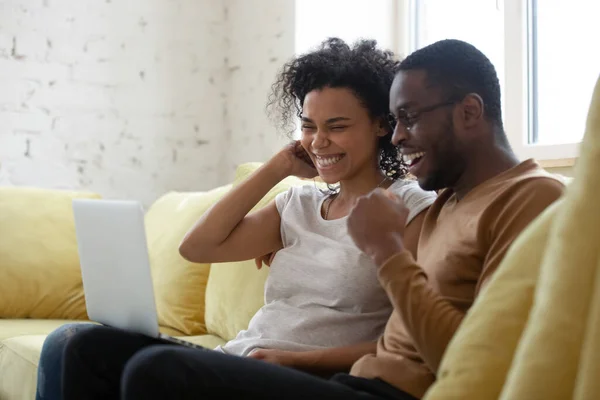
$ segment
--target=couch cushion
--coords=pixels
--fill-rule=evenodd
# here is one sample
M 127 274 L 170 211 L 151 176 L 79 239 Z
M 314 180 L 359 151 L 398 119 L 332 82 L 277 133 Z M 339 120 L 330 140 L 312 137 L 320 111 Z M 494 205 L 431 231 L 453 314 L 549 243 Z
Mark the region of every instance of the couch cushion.
M 213 264 L 206 289 L 206 312 L 205 319 L 208 332 L 228 340 L 233 339 L 240 330 L 246 329 L 251 318 L 264 304 L 264 283 L 268 274 L 268 268 L 257 270 L 253 260 L 249 261 Z M 292 186 L 307 184 L 313 184 L 313 182 L 291 177 L 286 179 L 271 189 L 267 195 L 263 197 L 254 209 L 258 209 L 263 207 L 275 198 L 277 194 L 287 190 Z M 249 163 L 240 165 L 237 169 L 234 187 L 246 178 L 259 167 L 261 163 Z
M 221 345 L 225 344 L 225 340 L 217 336 L 209 334 L 193 336 L 181 336 L 177 338 L 199 345 L 208 349 L 213 349 Z
M 37 380 L 37 367 L 39 360 L 41 349 L 45 339 L 46 335 L 26 335 L 7 339 L 0 341 L 0 399 L 9 400 L 34 399 L 35 395 Z
M 72 199 L 77 198 L 100 198 L 97 194 L 91 193 L 41 189 L 4 187 L 0 189 L 0 277 L 0 318 L 30 318 L 87 319 L 76 243 L 72 207 Z
M 70 323 L 89 322 L 84 320 L 77 321 L 69 320 L 47 320 L 39 319 L 41 320 L 31 319 L 0 319 L 0 341 L 6 339 L 18 336 L 27 335 L 31 335 L 48 334 L 62 325 Z
M 39 335 L 27 335 L 14 337 L 0 341 L 0 399 L 7 400 L 12 400 L 31 399 L 35 398 L 35 393 L 37 382 L 37 369 L 39 362 L 41 350 L 45 339 L 47 335 L 43 334 Z M 184 337 L 179 338 L 211 349 L 219 345 L 225 344 L 224 340 L 213 335 L 200 335 L 202 336 Z
M 9 400 L 34 399 L 37 382 L 37 369 L 42 347 L 47 334 L 62 325 L 75 322 L 68 320 L 0 320 L 0 399 Z M 199 335 L 190 337 L 182 336 L 178 338 L 212 349 L 225 343 L 222 338 L 212 335 Z M 170 334 L 174 333 L 171 329 L 160 328 L 162 332 Z M 89 321 L 77 321 L 84 323 L 89 323 Z
M 171 333 L 182 335 L 194 335 L 205 333 L 204 312 L 205 289 L 210 268 L 210 264 L 194 264 L 182 259 L 177 248 L 186 233 L 209 207 L 229 190 L 230 186 L 225 186 L 203 193 L 168 193 L 156 201 L 147 212 L 145 219 L 158 316 L 160 326 L 172 329 Z

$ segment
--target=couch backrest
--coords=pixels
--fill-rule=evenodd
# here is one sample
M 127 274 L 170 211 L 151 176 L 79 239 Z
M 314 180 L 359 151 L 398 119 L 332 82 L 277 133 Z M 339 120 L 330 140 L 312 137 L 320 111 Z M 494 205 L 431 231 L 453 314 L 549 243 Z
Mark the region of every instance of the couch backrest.
M 211 264 L 197 264 L 188 262 L 179 255 L 178 247 L 185 234 L 204 213 L 230 189 L 231 184 L 206 192 L 171 192 L 164 195 L 153 203 L 146 214 L 145 219 L 146 230 L 159 324 L 164 332 L 179 335 L 195 335 L 207 333 L 204 318 L 205 291 Z
M 16 187 L 1 187 L 0 192 L 0 318 L 82 319 L 87 318 L 77 251 L 72 206 L 72 199 L 77 198 L 100 198 L 96 193 Z

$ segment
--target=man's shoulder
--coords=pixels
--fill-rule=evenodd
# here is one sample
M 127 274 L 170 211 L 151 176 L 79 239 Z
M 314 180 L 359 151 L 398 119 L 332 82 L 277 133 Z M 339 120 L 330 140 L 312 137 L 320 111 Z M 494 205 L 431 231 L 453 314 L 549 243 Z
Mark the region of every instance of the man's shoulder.
M 533 171 L 526 173 L 519 177 L 515 177 L 503 187 L 499 189 L 491 199 L 485 214 L 492 220 L 508 222 L 514 218 L 526 220 L 533 220 L 545 209 L 557 200 L 563 195 L 565 188 L 565 184 L 560 178 L 540 169 L 540 171 Z
M 499 188 L 499 192 L 506 192 L 509 197 L 544 198 L 552 198 L 554 200 L 561 196 L 565 188 L 565 182 L 561 178 L 546 171 L 541 168 L 529 170 L 520 175 L 514 176 L 501 184 Z M 498 192 L 497 199 L 503 197 Z
M 531 197 L 536 198 L 552 198 L 554 200 L 559 197 L 563 193 L 565 186 L 565 182 L 559 176 L 552 174 L 545 170 L 532 160 L 527 160 L 521 164 L 489 183 L 486 193 L 490 203 L 499 203 L 504 204 L 511 198 Z
M 503 208 L 528 198 L 529 201 L 541 198 L 543 203 L 552 202 L 561 196 L 565 188 L 566 180 L 560 176 L 552 174 L 546 171 L 533 161 L 527 161 L 512 169 L 495 177 L 475 188 L 460 201 L 463 205 L 462 209 L 470 215 L 475 215 L 481 212 L 497 211 L 498 207 Z M 450 189 L 443 189 L 438 193 L 437 208 L 442 208 L 448 203 L 456 202 L 454 191 Z

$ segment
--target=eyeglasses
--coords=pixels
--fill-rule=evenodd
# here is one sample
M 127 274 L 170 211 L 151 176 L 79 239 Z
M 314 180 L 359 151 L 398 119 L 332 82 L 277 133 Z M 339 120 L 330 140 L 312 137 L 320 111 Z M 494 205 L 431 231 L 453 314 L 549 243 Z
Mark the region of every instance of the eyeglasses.
M 423 107 L 419 109 L 408 112 L 403 109 L 399 110 L 398 114 L 395 119 L 404 126 L 406 130 L 410 130 L 413 126 L 419 119 L 422 113 L 430 112 L 442 107 L 456 104 L 458 102 L 455 100 L 451 100 L 429 106 Z

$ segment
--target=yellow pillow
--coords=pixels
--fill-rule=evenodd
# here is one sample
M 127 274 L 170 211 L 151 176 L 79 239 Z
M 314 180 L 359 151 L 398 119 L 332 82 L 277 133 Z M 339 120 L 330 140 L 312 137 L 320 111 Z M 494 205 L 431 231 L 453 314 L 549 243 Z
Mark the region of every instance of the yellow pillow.
M 529 315 L 539 274 L 540 266 L 552 222 L 561 203 L 560 199 L 547 208 L 515 241 L 509 250 L 497 271 L 483 292 L 476 300 L 447 349 L 438 373 L 437 380 L 425 396 L 425 400 L 462 399 L 494 400 L 499 398 L 518 343 L 521 337 Z
M 76 198 L 100 198 L 95 193 L 25 188 L 0 187 L 0 318 L 87 319 L 76 240 L 72 208 L 72 200 Z
M 204 312 L 205 288 L 210 268 L 210 264 L 196 264 L 188 262 L 179 255 L 178 247 L 186 232 L 191 228 L 201 215 L 230 189 L 230 185 L 202 193 L 182 193 L 172 192 L 163 196 L 152 205 L 145 216 L 145 221 L 159 322 L 159 326 L 173 329 L 180 335 L 195 335 L 205 333 Z
M 600 374 L 600 344 L 600 261 L 596 268 L 596 274 L 591 307 L 590 307 L 584 342 L 581 351 L 581 359 L 579 363 L 579 369 L 573 398 L 579 400 L 594 398 L 600 397 L 600 381 L 598 378 Z
M 233 184 L 234 186 L 238 184 L 248 177 L 260 167 L 264 164 L 263 163 L 257 162 L 250 162 L 239 165 L 236 169 L 235 176 Z
M 206 324 L 208 332 L 217 335 L 226 340 L 232 340 L 240 330 L 246 329 L 250 320 L 260 307 L 264 306 L 264 283 L 268 274 L 268 268 L 257 270 L 253 260 L 241 262 L 213 264 L 206 289 Z M 306 181 L 291 177 L 278 184 L 258 203 L 254 210 L 262 208 L 275 198 L 277 194 L 286 191 L 292 186 L 307 184 L 313 184 L 312 181 Z M 259 167 L 261 163 L 247 163 L 239 166 L 236 172 L 236 176 L 233 186 L 237 185 Z
M 206 326 L 208 333 L 218 336 L 228 341 L 234 338 L 240 330 L 246 329 L 251 318 L 264 304 L 264 283 L 268 275 L 268 268 L 257 270 L 253 260 L 241 262 L 213 264 L 206 289 L 206 309 L 205 314 Z

